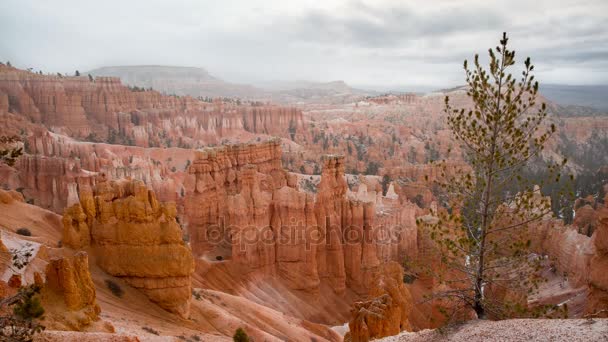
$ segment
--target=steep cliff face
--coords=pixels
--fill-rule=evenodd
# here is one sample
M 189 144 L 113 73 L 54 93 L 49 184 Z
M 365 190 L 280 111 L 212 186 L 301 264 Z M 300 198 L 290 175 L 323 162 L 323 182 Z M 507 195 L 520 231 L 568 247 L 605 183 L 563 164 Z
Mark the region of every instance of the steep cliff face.
M 344 176 L 344 170 L 343 157 L 335 156 L 325 156 L 323 160 L 323 169 L 320 183 L 318 187 L 317 198 L 315 205 L 315 214 L 317 218 L 319 235 L 321 239 L 317 249 L 316 259 L 317 257 L 319 275 L 328 281 L 336 293 L 343 293 L 346 285 L 345 253 L 349 255 L 349 259 L 352 263 L 350 269 L 357 268 L 361 261 L 361 244 L 364 240 L 362 235 L 364 215 L 363 205 L 358 205 L 356 215 L 357 222 L 352 222 L 353 216 L 348 214 L 348 203 L 346 197 L 347 185 Z M 343 222 L 348 219 L 354 233 L 354 241 L 350 242 L 346 253 L 343 242 Z M 374 254 L 373 257 L 373 262 L 377 261 Z
M 368 295 L 380 273 L 382 262 L 399 261 L 406 255 L 416 253 L 415 206 L 408 202 L 402 204 L 393 189 L 387 198 L 374 190 L 352 193 L 348 189 L 344 172 L 343 156 L 325 156 L 320 183 L 314 192 L 299 190 L 296 176 L 281 169 L 280 146 L 277 140 L 259 144 L 227 146 L 199 151 L 184 182 L 186 190 L 185 215 L 193 251 L 199 261 L 201 270 L 224 269 L 239 265 L 239 275 L 247 274 L 254 280 L 261 276 L 277 279 L 288 288 L 309 295 L 309 301 L 320 295 L 336 299 L 344 296 L 357 297 Z
M 270 207 L 273 192 L 287 185 L 287 173 L 281 168 L 279 142 L 274 140 L 257 145 L 238 145 L 207 149 L 197 153 L 184 184 L 186 191 L 185 210 L 194 254 L 198 256 L 207 254 L 211 257 L 220 257 L 247 263 L 254 269 L 274 264 L 274 233 L 269 228 Z M 263 243 L 259 237 L 263 234 L 271 234 L 269 241 Z
M 145 293 L 151 300 L 166 309 L 184 316 L 188 316 L 191 293 L 191 275 L 193 271 L 193 261 L 191 251 L 182 240 L 182 232 L 175 218 L 176 210 L 174 203 L 161 203 L 157 200 L 154 192 L 150 190 L 140 181 L 108 181 L 101 179 L 91 191 L 85 187 L 80 191 L 80 203 L 69 208 L 64 215 L 64 239 L 71 247 L 78 248 L 86 247 L 89 240 L 96 255 L 99 266 L 109 274 L 122 278 L 129 284 Z M 90 240 L 85 236 L 90 230 Z
M 276 135 L 293 139 L 296 134 L 305 135 L 301 111 L 294 108 L 252 104 L 232 104 L 219 101 L 212 103 L 203 102 L 188 96 L 182 97 L 162 95 L 155 91 L 135 91 L 121 84 L 120 79 L 113 77 L 64 77 L 40 75 L 0 65 L 0 112 L 8 112 L 19 114 L 56 132 L 80 139 L 85 138 L 99 142 L 118 143 L 141 146 L 164 146 L 168 147 L 183 146 L 194 147 L 217 142 L 222 138 L 249 133 L 249 138 L 258 134 Z

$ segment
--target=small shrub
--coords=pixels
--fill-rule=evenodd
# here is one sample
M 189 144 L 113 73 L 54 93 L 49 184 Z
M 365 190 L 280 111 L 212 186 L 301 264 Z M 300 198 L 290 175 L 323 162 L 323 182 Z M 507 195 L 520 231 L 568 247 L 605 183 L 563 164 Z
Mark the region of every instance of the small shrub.
M 120 286 L 115 282 L 109 279 L 106 279 L 105 283 L 108 288 L 112 293 L 114 295 L 117 297 L 121 298 L 123 296 L 124 292 Z
M 235 332 L 233 339 L 234 342 L 249 342 L 250 340 L 248 336 L 245 331 L 241 328 L 238 328 Z
M 3 300 L 0 306 L 2 310 L 2 314 L 0 314 L 0 341 L 32 341 L 35 334 L 39 333 L 46 328 L 38 322 L 43 319 L 44 309 L 41 305 L 40 299 L 38 295 L 40 291 L 40 287 L 36 285 L 29 286 L 20 288 L 19 292 Z M 7 309 L 12 306 L 12 311 Z
M 20 228 L 15 232 L 18 234 L 24 236 L 30 236 L 32 235 L 30 230 L 27 228 Z
M 223 257 L 221 256 L 216 256 L 216 260 L 218 261 L 222 261 L 223 259 Z
M 195 341 L 201 341 L 201 338 L 197 335 L 192 335 L 191 338 Z
M 40 298 L 36 295 L 40 292 L 40 288 L 36 285 L 29 287 L 21 288 L 19 293 L 23 294 L 22 299 L 15 305 L 13 309 L 13 313 L 17 316 L 25 320 L 30 320 L 34 319 L 41 318 L 45 311 L 41 305 Z
M 418 278 L 414 275 L 410 274 L 404 274 L 403 278 L 403 282 L 407 284 L 411 284 Z
M 143 330 L 149 333 L 156 335 L 160 335 L 160 333 L 154 329 L 146 326 L 141 328 L 143 329 Z

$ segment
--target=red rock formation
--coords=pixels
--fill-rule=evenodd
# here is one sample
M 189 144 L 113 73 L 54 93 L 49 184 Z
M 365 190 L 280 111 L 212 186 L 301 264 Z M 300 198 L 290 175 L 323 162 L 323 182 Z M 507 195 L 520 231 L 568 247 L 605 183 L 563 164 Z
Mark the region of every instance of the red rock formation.
M 591 238 L 578 232 L 576 227 L 563 224 L 562 220 L 546 219 L 529 228 L 532 244 L 532 248 L 536 253 L 549 256 L 558 271 L 563 274 L 567 274 L 570 281 L 574 286 L 580 286 L 586 284 L 589 274 L 590 260 L 596 252 Z
M 394 95 L 392 94 L 374 97 L 367 99 L 367 101 L 379 104 L 400 104 L 402 103 L 411 104 L 419 101 L 419 96 L 414 93 L 405 93 L 407 94 Z
M 120 79 L 112 77 L 97 77 L 92 81 L 87 77 L 64 77 L 40 75 L 1 65 L 0 70 L 0 113 L 7 111 L 27 116 L 30 120 L 72 137 L 93 139 L 113 143 L 135 144 L 139 146 L 173 146 L 184 145 L 192 147 L 207 143 L 218 143 L 221 138 L 246 131 L 257 134 L 277 135 L 290 138 L 296 134 L 306 136 L 300 110 L 275 106 L 262 106 L 225 104 L 221 102 L 207 103 L 188 97 L 165 96 L 155 91 L 133 91 L 120 83 Z
M 371 300 L 355 303 L 351 312 L 352 318 L 349 323 L 349 332 L 345 337 L 345 341 L 360 342 L 366 342 L 370 340 L 382 337 L 395 335 L 404 330 L 411 330 L 410 324 L 408 320 L 409 314 L 413 304 L 411 296 L 403 282 L 403 269 L 398 263 L 392 262 L 384 264 L 380 267 L 379 273 L 373 281 L 373 286 L 370 292 Z
M 52 259 L 47 266 L 46 271 L 46 278 L 45 289 L 62 294 L 66 306 L 71 310 L 79 310 L 88 306 L 93 306 L 95 311 L 99 314 L 99 308 L 95 302 L 95 288 L 88 269 L 88 255 L 84 252 L 77 252 L 74 256 L 61 258 Z
M 8 113 L 9 107 L 8 95 L 6 94 L 0 94 L 0 114 L 4 114 Z
M 80 249 L 88 247 L 91 241 L 91 235 L 87 221 L 87 216 L 84 212 L 80 204 L 75 204 L 72 206 L 65 209 L 63 219 L 63 244 L 68 247 L 75 249 Z
M 255 241 L 254 237 L 261 233 L 273 234 L 271 240 L 274 241 L 274 232 L 262 229 L 269 227 L 270 206 L 273 192 L 287 184 L 287 174 L 280 167 L 280 152 L 278 141 L 271 141 L 258 145 L 238 145 L 206 150 L 197 153 L 196 158 L 189 170 L 189 176 L 185 179 L 186 195 L 185 208 L 194 255 L 202 255 L 208 252 L 239 261 L 250 262 L 253 269 L 274 263 L 274 253 L 269 253 L 260 241 Z M 247 237 L 241 234 L 252 234 L 252 241 L 256 244 L 246 246 L 240 243 L 240 239 Z
M 573 225 L 577 227 L 579 233 L 589 236 L 592 236 L 597 224 L 597 218 L 598 213 L 596 212 L 595 207 L 601 207 L 601 204 L 597 204 L 593 196 L 589 196 L 584 199 L 580 198 L 575 201 L 574 207 L 576 211 L 573 223 Z
M 83 236 L 89 229 L 91 244 L 101 268 L 111 275 L 121 277 L 129 284 L 145 293 L 151 300 L 166 309 L 184 316 L 188 316 L 191 293 L 191 283 L 190 276 L 193 271 L 193 263 L 191 251 L 182 240 L 182 232 L 175 219 L 176 209 L 173 203 L 161 203 L 157 201 L 155 194 L 140 181 L 109 182 L 102 179 L 92 191 L 85 188 L 80 191 L 80 202 L 67 210 L 64 216 L 64 239 L 73 247 L 86 247 L 87 238 Z
M 596 249 L 596 253 L 590 261 L 589 286 L 590 291 L 585 311 L 588 315 L 604 317 L 608 317 L 608 227 L 608 208 L 605 208 L 599 215 L 597 227 L 593 237 L 593 242 Z
M 271 219 L 271 226 L 276 233 L 277 238 L 276 249 L 276 257 L 278 276 L 296 290 L 304 290 L 314 292 L 319 288 L 320 280 L 318 275 L 316 254 L 317 244 L 308 239 L 317 235 L 316 229 L 317 224 L 314 212 L 314 199 L 312 195 L 298 191 L 292 187 L 284 187 L 275 192 L 272 207 L 273 215 Z
M 164 200 L 180 202 L 182 176 L 174 173 L 184 170 L 193 158 L 193 151 L 174 149 L 170 151 L 162 149 L 148 151 L 125 145 L 190 148 L 219 143 L 225 139 L 237 141 L 259 139 L 261 135 L 276 135 L 291 139 L 305 139 L 307 133 L 304 127 L 301 110 L 271 105 L 235 104 L 218 101 L 207 103 L 188 97 L 165 96 L 153 91 L 132 91 L 115 78 L 99 77 L 92 81 L 85 77 L 43 76 L 0 65 L 0 121 L 8 132 L 29 136 L 25 142 L 27 155 L 23 156 L 14 169 L 0 168 L 0 182 L 13 188 L 24 188 L 24 194 L 37 205 L 60 213 L 66 205 L 69 194 L 68 186 L 73 183 L 93 185 L 92 173 L 103 173 L 114 179 L 129 177 L 144 180 Z M 114 145 L 84 143 L 70 139 L 65 136 L 99 142 L 106 142 Z M 176 153 L 179 161 L 172 161 Z M 58 134 L 48 133 L 47 128 Z
M 347 203 L 346 196 L 347 185 L 344 176 L 344 170 L 343 157 L 333 156 L 325 156 L 323 162 L 323 171 L 318 189 L 317 199 L 315 207 L 315 214 L 317 218 L 319 233 L 321 240 L 317 249 L 317 261 L 319 276 L 326 279 L 330 284 L 336 293 L 343 293 L 346 286 L 346 273 L 344 260 L 345 254 L 343 243 L 343 221 L 347 216 Z M 361 262 L 361 244 L 363 240 L 363 208 L 359 205 L 359 214 L 356 218 L 358 222 L 352 222 L 352 214 L 349 221 L 353 231 L 354 240 L 349 247 L 349 260 L 357 264 Z
M 410 203 L 403 205 L 393 190 L 387 198 L 375 190 L 363 191 L 364 185 L 360 186 L 360 193 L 351 193 L 348 189 L 344 172 L 343 156 L 326 156 L 320 182 L 315 194 L 298 189 L 295 177 L 281 169 L 280 146 L 277 140 L 261 144 L 225 146 L 197 152 L 197 157 L 190 167 L 189 175 L 184 182 L 186 190 L 185 215 L 192 247 L 201 271 L 208 275 L 211 269 L 224 269 L 239 265 L 237 269 L 242 279 L 245 274 L 252 279 L 267 277 L 277 278 L 290 289 L 300 291 L 315 298 L 320 295 L 330 301 L 355 293 L 359 296 L 367 295 L 373 286 L 383 262 L 400 261 L 406 255 L 416 253 L 415 206 Z M 370 189 L 380 188 L 379 183 L 368 181 Z
M 47 265 L 45 275 L 46 280 L 42 291 L 43 305 L 46 310 L 45 324 L 49 328 L 60 330 L 73 330 L 80 331 L 99 320 L 100 308 L 96 301 L 96 291 L 89 270 L 87 253 L 79 252 L 72 256 L 51 259 Z

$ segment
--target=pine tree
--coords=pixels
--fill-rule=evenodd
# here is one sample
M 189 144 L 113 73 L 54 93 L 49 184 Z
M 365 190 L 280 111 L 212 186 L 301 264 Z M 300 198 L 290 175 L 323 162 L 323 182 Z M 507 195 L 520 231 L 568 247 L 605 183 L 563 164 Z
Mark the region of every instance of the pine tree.
M 526 305 L 525 296 L 535 290 L 543 279 L 537 274 L 542 259 L 531 257 L 531 242 L 528 238 L 528 232 L 538 220 L 551 214 L 551 202 L 543 199 L 535 184 L 521 176 L 531 160 L 540 156 L 545 144 L 555 131 L 555 125 L 545 123 L 547 115 L 545 103 L 538 105 L 536 101 L 539 87 L 532 74 L 534 67 L 527 57 L 522 74 L 518 82 L 508 71 L 515 63 L 515 52 L 507 48 L 508 39 L 505 32 L 498 47 L 489 50 L 489 71 L 482 67 L 476 54 L 472 69 L 464 62 L 468 96 L 473 103 L 470 109 L 452 107 L 449 97 L 445 97 L 445 111 L 448 116 L 448 125 L 457 141 L 462 147 L 469 167 L 455 170 L 448 168 L 445 161 L 441 163 L 442 177 L 438 183 L 450 200 L 449 209 L 436 213 L 438 219 L 419 223 L 421 228 L 437 245 L 441 267 L 429 271 L 451 289 L 433 295 L 432 298 L 449 299 L 475 311 L 480 319 L 489 316 L 496 318 L 535 314 Z M 565 161 L 545 162 L 549 175 L 545 182 L 560 182 L 560 171 Z

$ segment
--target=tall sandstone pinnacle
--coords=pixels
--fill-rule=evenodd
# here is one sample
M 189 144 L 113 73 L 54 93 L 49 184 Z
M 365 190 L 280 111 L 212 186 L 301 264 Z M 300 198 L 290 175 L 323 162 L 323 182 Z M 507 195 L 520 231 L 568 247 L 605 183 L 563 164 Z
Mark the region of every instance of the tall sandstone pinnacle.
M 88 247 L 89 243 L 100 267 L 109 274 L 122 278 L 129 284 L 145 293 L 152 301 L 167 310 L 185 317 L 189 314 L 189 302 L 191 295 L 191 275 L 194 270 L 192 253 L 183 241 L 181 229 L 176 220 L 176 209 L 174 203 L 161 203 L 157 201 L 154 192 L 150 190 L 140 181 L 129 180 L 115 181 L 108 181 L 102 178 L 92 190 L 84 186 L 80 192 L 80 202 L 67 209 L 64 215 L 64 238 L 67 246 L 77 249 Z
M 317 188 L 310 191 L 299 189 L 298 175 L 287 172 L 281 168 L 281 153 L 279 141 L 274 140 L 263 143 L 230 145 L 198 151 L 185 182 L 185 216 L 194 255 L 199 259 L 208 261 L 211 268 L 216 260 L 245 266 L 242 271 L 270 276 L 276 276 L 290 288 L 314 294 L 319 293 L 322 282 L 338 297 L 346 293 L 347 288 L 359 295 L 367 295 L 380 269 L 381 261 L 400 260 L 416 246 L 415 208 L 409 205 L 400 203 L 396 194 L 391 194 L 392 198 L 383 199 L 382 194 L 374 191 L 360 196 L 349 191 L 344 172 L 344 157 L 335 155 L 324 156 L 321 180 Z M 379 241 L 377 234 L 381 231 L 396 239 Z
M 46 311 L 44 324 L 50 328 L 61 330 L 72 330 L 81 331 L 95 322 L 99 320 L 100 308 L 96 301 L 96 290 L 89 271 L 88 256 L 86 252 L 80 251 L 73 255 L 51 259 L 45 269 L 45 279 L 41 293 Z M 37 282 L 41 282 L 37 273 L 36 278 Z M 105 327 L 112 330 L 111 326 Z

